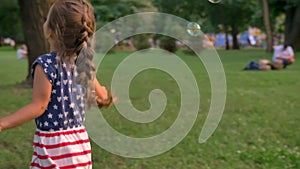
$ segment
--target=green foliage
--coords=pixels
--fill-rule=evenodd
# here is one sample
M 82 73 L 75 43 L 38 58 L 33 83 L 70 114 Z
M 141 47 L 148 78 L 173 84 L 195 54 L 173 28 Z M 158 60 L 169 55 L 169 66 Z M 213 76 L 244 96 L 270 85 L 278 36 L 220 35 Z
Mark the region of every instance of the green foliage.
M 161 48 L 168 51 L 172 53 L 175 53 L 177 51 L 176 40 L 176 39 L 169 37 L 164 36 L 160 38 L 160 48 Z
M 204 8 L 205 8 L 204 4 L 208 1 L 202 0 L 196 0 L 198 1 L 192 0 L 152 0 L 153 5 L 157 7 L 159 11 L 179 16 L 188 20 L 192 20 L 197 21 L 201 18 L 203 18 L 205 15 Z
M 209 2 L 206 0 L 197 0 L 199 1 L 188 0 L 177 2 L 178 1 L 152 0 L 153 3 L 160 11 L 170 13 L 186 19 L 195 21 L 201 24 L 204 29 L 202 30 L 217 32 L 220 25 L 221 25 L 226 29 L 220 30 L 230 34 L 229 29 L 235 40 L 239 32 L 246 29 L 249 25 L 249 19 L 253 13 L 253 9 L 257 10 L 255 5 L 257 1 L 255 0 L 234 0 L 222 1 L 219 3 L 214 4 Z M 236 42 L 233 46 L 236 48 L 239 48 Z
M 153 4 L 157 7 L 159 11 L 168 13 L 176 15 L 184 18 L 190 20 L 198 22 L 202 25 L 203 31 L 209 32 L 213 32 L 224 31 L 219 29 L 219 25 L 227 26 L 228 30 L 232 30 L 232 26 L 236 28 L 238 32 L 246 30 L 248 26 L 255 26 L 265 30 L 263 20 L 262 5 L 261 0 L 223 0 L 219 3 L 215 4 L 210 3 L 206 0 L 200 0 L 196 1 L 190 0 L 152 0 Z M 293 0 L 289 1 L 283 0 L 269 0 L 270 15 L 271 17 L 272 29 L 276 32 L 284 32 L 284 25 L 282 24 L 277 26 L 275 30 L 276 23 L 276 19 L 283 14 L 284 14 L 286 9 L 295 7 L 300 0 Z
M 19 9 L 18 2 L 17 0 L 1 0 L 0 7 L 0 38 L 1 36 L 6 37 L 11 37 L 17 40 L 18 41 L 23 41 L 23 34 L 21 26 L 21 22 Z
M 147 49 L 151 47 L 150 43 L 149 42 L 150 35 L 145 34 L 141 34 L 139 35 L 133 36 L 133 44 L 136 49 L 139 50 Z
M 133 14 L 136 8 L 141 8 L 146 7 L 146 5 L 138 1 L 132 0 L 91 0 L 91 2 L 94 7 L 95 12 L 95 16 L 97 21 L 106 22 L 112 21 L 116 19 L 126 15 Z
M 282 25 L 284 28 L 284 23 L 278 25 L 278 29 L 276 26 L 278 23 L 277 18 L 283 15 L 285 15 L 285 11 L 287 4 L 288 3 L 284 0 L 268 0 L 269 5 L 270 19 L 271 25 L 272 30 L 274 34 L 281 33 L 285 32 L 283 27 L 282 29 Z M 262 10 L 256 10 L 256 11 L 252 17 L 252 19 L 251 23 L 254 25 L 255 25 L 263 30 L 265 30 L 264 23 Z M 257 5 L 257 7 L 261 7 L 262 9 L 262 4 L 260 1 Z M 254 10 L 255 12 L 255 9 Z
M 181 51 L 186 54 L 188 55 L 192 55 L 195 56 L 196 55 L 194 51 L 190 48 L 187 46 L 185 46 L 181 48 Z
M 207 15 L 207 19 L 217 28 L 220 24 L 225 26 L 229 26 L 228 29 L 233 29 L 231 28 L 236 27 L 238 31 L 241 31 L 247 29 L 249 25 L 249 20 L 251 23 L 251 17 L 255 11 L 259 9 L 256 3 L 258 1 L 250 0 L 234 0 L 232 1 L 222 1 L 222 3 L 215 4 L 209 3 L 207 3 L 206 8 Z

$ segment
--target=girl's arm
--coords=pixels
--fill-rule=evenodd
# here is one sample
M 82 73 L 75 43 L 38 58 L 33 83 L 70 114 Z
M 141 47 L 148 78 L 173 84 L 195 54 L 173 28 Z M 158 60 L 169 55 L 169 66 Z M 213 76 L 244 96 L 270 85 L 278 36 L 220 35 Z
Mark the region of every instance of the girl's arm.
M 108 99 L 108 93 L 106 87 L 100 85 L 99 81 L 95 78 L 94 80 L 94 84 L 95 92 L 96 96 L 100 97 L 103 101 L 104 100 Z
M 36 65 L 34 76 L 33 87 L 32 102 L 10 115 L 0 119 L 0 131 L 3 130 L 15 127 L 23 124 L 43 114 L 45 110 L 46 109 L 50 99 L 51 91 L 52 87 L 44 72 L 42 67 L 40 65 Z
M 111 105 L 117 101 L 117 98 L 113 97 L 112 96 L 110 92 L 109 94 L 107 90 L 103 85 L 102 87 L 96 78 L 95 77 L 94 83 L 95 89 L 96 101 L 99 108 L 101 109 L 103 106 L 107 108 L 111 106 Z

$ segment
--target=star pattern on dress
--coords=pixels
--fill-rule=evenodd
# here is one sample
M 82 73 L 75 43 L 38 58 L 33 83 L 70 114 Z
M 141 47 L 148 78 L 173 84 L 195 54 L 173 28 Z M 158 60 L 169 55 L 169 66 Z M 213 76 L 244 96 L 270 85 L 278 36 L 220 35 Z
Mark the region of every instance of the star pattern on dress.
M 64 122 L 64 125 L 66 125 L 68 124 L 68 120 L 64 120 L 63 124 Z
M 66 96 L 63 97 L 64 101 L 68 101 L 68 96 L 64 95 Z
M 74 121 L 71 117 L 69 120 L 69 123 L 72 123 Z
M 51 96 L 50 100 L 46 109 L 44 113 L 36 119 L 37 128 L 43 131 L 60 131 L 83 125 L 85 111 L 85 106 L 82 92 L 83 90 L 80 85 L 76 84 L 74 80 L 78 74 L 76 70 L 76 66 L 74 66 L 62 61 L 59 57 L 58 59 L 55 52 L 50 54 L 44 55 L 35 60 L 34 64 L 40 64 L 52 85 Z M 31 69 L 33 74 L 34 71 L 34 67 Z
M 67 85 L 68 81 L 69 80 L 63 80 L 63 84 L 66 85 Z
M 44 123 L 44 126 L 48 126 L 49 124 L 46 120 Z
M 65 68 L 67 67 L 66 63 L 63 63 L 62 67 L 63 65 L 63 68 Z
M 52 63 L 51 59 L 47 59 L 46 61 L 49 65 L 50 64 Z
M 56 90 L 54 88 L 51 93 L 54 94 L 56 94 Z
M 58 113 L 58 118 L 62 118 L 61 119 L 63 118 L 63 114 L 61 112 L 59 115 Z
M 57 77 L 57 75 L 53 73 L 50 74 L 53 79 L 55 80 Z
M 58 86 L 60 86 L 60 81 L 57 81 L 56 84 Z
M 68 106 L 73 109 L 74 109 L 75 105 L 76 104 L 72 103 Z
M 76 110 L 75 109 L 74 114 L 75 116 L 79 114 L 80 113 Z
M 51 113 L 49 113 L 48 116 L 49 119 L 52 119 L 53 118 L 53 114 Z

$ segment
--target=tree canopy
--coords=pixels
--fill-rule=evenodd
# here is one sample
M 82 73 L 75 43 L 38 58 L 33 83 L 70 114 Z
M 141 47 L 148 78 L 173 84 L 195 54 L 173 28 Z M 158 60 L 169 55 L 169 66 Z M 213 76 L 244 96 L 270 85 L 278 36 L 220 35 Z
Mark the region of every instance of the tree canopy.
M 124 16 L 135 13 L 135 9 L 139 8 L 143 8 L 147 6 L 143 3 L 139 1 L 133 0 L 90 0 L 94 8 L 96 21 L 97 21 L 97 27 L 99 27 L 103 25 L 103 23 L 109 22 L 121 17 Z
M 233 39 L 233 48 L 239 48 L 236 38 L 238 34 L 249 26 L 255 26 L 265 31 L 266 29 L 263 18 L 264 14 L 263 5 L 262 1 L 258 0 L 224 0 L 219 3 L 211 3 L 206 0 L 200 0 L 196 1 L 190 0 L 152 0 L 153 4 L 157 7 L 159 11 L 176 15 L 189 20 L 197 21 L 201 24 L 204 31 L 211 32 L 218 32 L 221 24 L 223 29 L 226 34 L 231 32 Z M 298 50 L 300 50 L 300 12 L 300 0 L 267 0 L 269 11 L 271 25 L 270 26 L 274 33 L 268 38 L 273 38 L 274 34 L 285 32 L 286 42 L 294 46 Z M 285 24 L 279 20 L 285 20 Z M 285 15 L 285 18 L 281 17 Z
M 246 30 L 249 25 L 254 26 L 266 31 L 265 25 L 263 21 L 263 5 L 261 0 L 223 0 L 219 3 L 213 4 L 206 0 L 140 0 L 90 0 L 94 7 L 97 24 L 98 28 L 107 22 L 109 22 L 126 15 L 134 13 L 140 9 L 146 8 L 150 1 L 158 11 L 168 13 L 193 21 L 199 22 L 202 26 L 203 31 L 208 32 L 215 32 L 222 31 L 233 35 L 233 39 L 240 32 Z M 300 50 L 299 40 L 300 32 L 300 13 L 300 0 L 267 0 L 269 9 L 270 22 L 270 26 L 274 36 L 279 33 L 285 33 L 286 42 L 295 46 L 297 50 Z M 20 15 L 20 8 L 18 4 L 18 0 L 1 0 L 0 9 L 0 37 L 11 37 L 20 41 L 24 41 L 22 30 Z M 239 48 L 235 44 L 234 47 Z M 220 25 L 222 25 L 221 29 L 220 31 Z
M 23 39 L 23 35 L 21 25 L 20 12 L 17 0 L 1 0 L 0 7 L 0 38 L 1 36 L 6 37 L 10 37 L 15 39 L 19 41 L 22 41 Z

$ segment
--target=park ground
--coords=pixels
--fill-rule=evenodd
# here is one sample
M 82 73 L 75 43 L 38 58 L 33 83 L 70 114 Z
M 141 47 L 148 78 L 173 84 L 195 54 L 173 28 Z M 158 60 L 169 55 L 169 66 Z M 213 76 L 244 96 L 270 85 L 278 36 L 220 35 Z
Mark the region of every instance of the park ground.
M 210 139 L 204 144 L 198 143 L 198 138 L 210 106 L 210 86 L 208 76 L 201 62 L 197 57 L 184 54 L 180 52 L 176 53 L 191 67 L 197 80 L 201 97 L 200 112 L 193 128 L 184 140 L 171 150 L 158 156 L 144 159 L 133 159 L 125 158 L 112 154 L 92 143 L 93 155 L 93 164 L 95 169 L 188 169 L 293 169 L 300 169 L 300 111 L 300 77 L 300 61 L 284 70 L 278 71 L 241 71 L 248 61 L 256 61 L 262 58 L 271 59 L 271 54 L 267 54 L 261 49 L 243 49 L 238 51 L 230 51 L 218 50 L 221 59 L 225 70 L 227 83 L 227 99 L 223 117 L 217 129 Z M 167 129 L 175 121 L 179 109 L 178 102 L 180 98 L 178 88 L 174 80 L 167 75 L 156 70 L 149 70 L 142 73 L 133 80 L 130 91 L 132 102 L 138 109 L 143 110 L 149 109 L 148 95 L 151 90 L 159 87 L 164 91 L 169 99 L 165 112 L 159 119 L 149 124 L 135 124 L 124 119 L 114 107 L 103 111 L 104 116 L 115 129 L 127 135 L 139 137 L 146 137 L 160 133 Z M 17 60 L 16 51 L 9 48 L 0 48 L 0 117 L 10 114 L 22 106 L 30 102 L 31 94 L 31 89 L 25 89 L 20 85 L 26 76 L 27 70 L 27 60 Z M 27 169 L 31 160 L 32 150 L 32 143 L 35 126 L 33 121 L 22 126 L 0 133 L 0 169 Z M 110 79 L 115 68 L 121 60 L 125 58 L 131 52 L 116 52 L 108 55 L 100 67 L 98 78 L 104 85 L 109 85 Z M 296 60 L 300 60 L 300 53 L 296 53 Z

